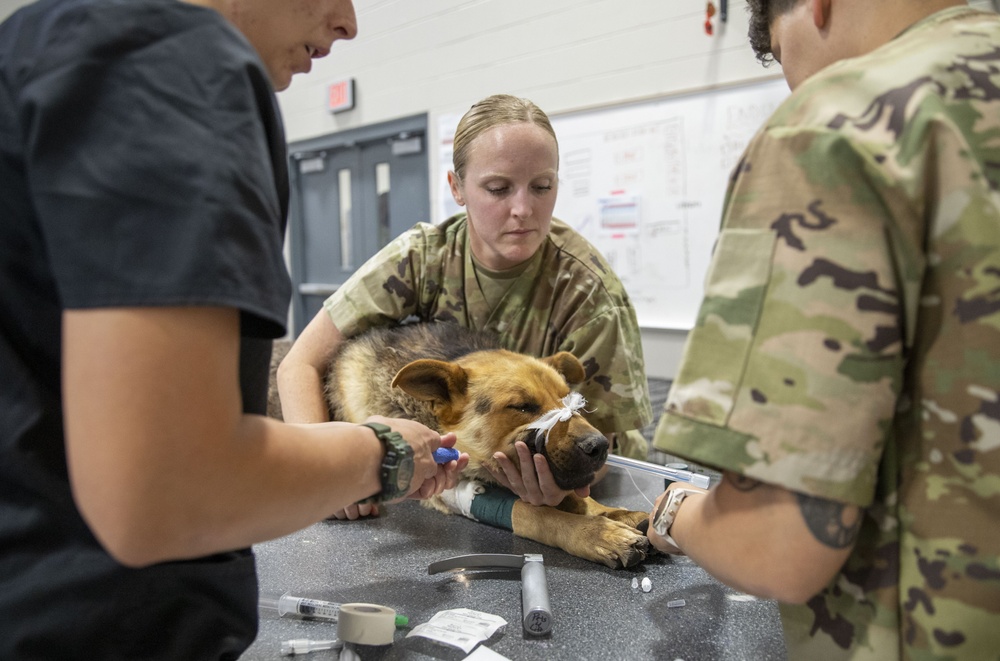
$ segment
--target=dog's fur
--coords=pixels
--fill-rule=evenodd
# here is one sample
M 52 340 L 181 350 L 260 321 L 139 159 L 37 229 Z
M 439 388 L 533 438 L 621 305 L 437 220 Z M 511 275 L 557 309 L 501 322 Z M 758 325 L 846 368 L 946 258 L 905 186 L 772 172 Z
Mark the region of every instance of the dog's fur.
M 608 439 L 578 413 L 552 427 L 549 436 L 526 427 L 548 411 L 563 408 L 562 399 L 570 393 L 570 386 L 584 381 L 584 370 L 578 359 L 566 351 L 541 359 L 501 349 L 493 335 L 473 332 L 452 323 L 429 323 L 375 329 L 344 342 L 332 360 L 327 383 L 327 397 L 333 419 L 359 423 L 372 415 L 413 419 L 441 432 L 456 432 L 457 448 L 471 457 L 462 478 L 495 483 L 486 467 L 498 468 L 493 453 L 504 452 L 516 466 L 520 463 L 513 445 L 518 439 L 546 457 L 557 484 L 566 491 L 589 484 L 607 459 Z M 640 530 L 649 514 L 606 507 L 591 499 L 570 495 L 557 507 L 536 507 L 517 500 L 512 511 L 513 533 L 611 567 L 631 566 L 643 560 L 649 550 L 648 539 Z M 451 512 L 440 496 L 424 502 L 442 511 Z

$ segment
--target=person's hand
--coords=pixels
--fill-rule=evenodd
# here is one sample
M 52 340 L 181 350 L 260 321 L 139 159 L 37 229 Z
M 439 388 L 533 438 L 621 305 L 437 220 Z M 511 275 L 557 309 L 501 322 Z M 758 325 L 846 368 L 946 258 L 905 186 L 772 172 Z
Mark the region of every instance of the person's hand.
M 414 475 L 410 486 L 411 490 L 407 498 L 422 500 L 439 494 L 447 489 L 456 488 L 462 472 L 468 465 L 470 457 L 466 452 L 460 452 L 458 460 L 452 460 L 444 464 L 436 464 L 431 454 L 430 461 L 433 469 L 421 473 L 415 464 Z M 457 439 L 454 433 L 448 433 L 440 437 L 440 447 L 453 448 Z M 423 481 L 419 480 L 420 475 L 424 475 Z
M 440 447 L 453 448 L 457 439 L 454 433 L 442 435 L 420 423 L 412 420 L 372 416 L 365 422 L 377 422 L 388 426 L 394 431 L 400 433 L 413 450 L 413 471 L 408 494 L 405 498 L 424 499 L 440 494 L 444 489 L 456 487 L 461 471 L 467 467 L 469 460 L 468 453 L 461 453 L 459 459 L 443 464 L 437 464 L 432 453 Z M 399 502 L 400 498 L 390 502 Z
M 353 504 L 331 515 L 328 519 L 345 520 L 355 520 L 359 518 L 368 516 L 375 517 L 379 516 L 379 507 L 375 504 Z
M 371 416 L 365 422 L 376 422 L 386 425 L 400 434 L 413 450 L 414 470 L 409 493 L 405 498 L 425 499 L 457 485 L 461 472 L 468 465 L 469 457 L 467 453 L 461 453 L 458 459 L 442 465 L 437 464 L 433 457 L 433 451 L 439 447 L 454 447 L 457 437 L 452 433 L 441 435 L 416 421 L 378 416 Z M 355 503 L 331 515 L 328 519 L 347 520 L 355 520 L 362 517 L 377 516 L 381 513 L 377 504 L 363 504 Z M 401 498 L 389 502 L 400 502 Z
M 524 501 L 536 506 L 556 506 L 570 493 L 575 493 L 582 498 L 589 495 L 591 487 L 587 486 L 570 491 L 564 490 L 557 486 L 546 458 L 540 454 L 533 454 L 524 442 L 518 441 L 515 445 L 519 465 L 517 466 L 503 453 L 495 453 L 494 457 L 501 470 L 488 469 L 498 483 L 509 489 Z

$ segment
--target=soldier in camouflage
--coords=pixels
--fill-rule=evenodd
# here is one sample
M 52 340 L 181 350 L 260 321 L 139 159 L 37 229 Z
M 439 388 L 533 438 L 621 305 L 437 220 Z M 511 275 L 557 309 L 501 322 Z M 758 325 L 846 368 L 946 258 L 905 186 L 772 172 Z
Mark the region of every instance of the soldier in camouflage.
M 654 438 L 656 447 L 723 470 L 723 480 L 706 493 L 672 484 L 651 514 L 651 541 L 664 552 L 684 552 L 721 580 L 739 589 L 780 600 L 788 654 L 794 659 L 1000 659 L 1000 17 L 950 0 L 750 0 L 751 41 L 759 57 L 779 59 L 793 93 L 755 137 L 733 173 L 701 310 Z
M 456 201 L 468 209 L 438 225 L 420 223 L 387 245 L 334 293 L 300 336 L 279 368 L 278 385 L 286 421 L 315 422 L 327 416 L 321 385 L 331 354 L 339 342 L 373 327 L 412 321 L 457 323 L 468 328 L 495 332 L 506 349 L 541 357 L 568 350 L 579 358 L 586 370 L 586 381 L 577 389 L 585 398 L 588 421 L 615 440 L 618 453 L 645 460 L 648 447 L 639 430 L 652 420 L 639 331 L 634 310 L 621 282 L 597 250 L 569 225 L 551 217 L 557 188 L 558 151 L 555 136 L 545 114 L 529 101 L 498 94 L 476 104 L 460 121 L 455 137 L 454 170 L 448 176 Z M 521 467 L 497 457 L 505 472 L 495 477 L 533 504 L 557 504 L 565 494 L 554 485 L 543 456 L 532 457 L 526 446 L 519 449 Z M 368 505 L 342 514 L 349 519 L 369 512 Z

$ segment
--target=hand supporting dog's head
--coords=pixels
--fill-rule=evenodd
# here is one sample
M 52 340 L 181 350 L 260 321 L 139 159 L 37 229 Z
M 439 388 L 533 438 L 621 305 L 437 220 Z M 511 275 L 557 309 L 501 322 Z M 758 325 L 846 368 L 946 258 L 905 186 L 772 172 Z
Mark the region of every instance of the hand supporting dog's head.
M 546 456 L 557 485 L 568 490 L 588 485 L 606 460 L 609 446 L 608 440 L 577 411 L 568 409 L 563 401 L 570 393 L 570 386 L 583 382 L 585 373 L 578 359 L 566 351 L 541 360 L 523 354 L 497 350 L 471 353 L 454 362 L 426 359 L 410 362 L 395 375 L 392 386 L 427 404 L 439 422 L 442 431 L 455 431 L 458 437 L 458 447 L 471 455 L 468 473 L 476 473 L 481 480 L 490 478 L 482 466 L 497 468 L 493 454 L 499 451 L 509 456 L 516 467 L 518 463 L 514 442 L 524 441 L 532 451 Z M 529 427 L 547 413 L 556 410 L 565 411 L 548 430 Z

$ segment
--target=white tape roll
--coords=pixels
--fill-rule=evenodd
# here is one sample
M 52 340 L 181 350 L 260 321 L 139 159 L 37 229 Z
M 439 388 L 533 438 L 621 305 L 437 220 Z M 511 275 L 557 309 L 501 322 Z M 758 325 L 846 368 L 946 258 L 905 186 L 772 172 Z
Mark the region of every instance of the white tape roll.
M 379 605 L 363 603 L 350 603 L 341 605 L 339 609 L 338 630 L 338 638 L 345 642 L 368 645 L 387 645 L 393 642 L 396 618 L 396 613 L 393 609 Z

